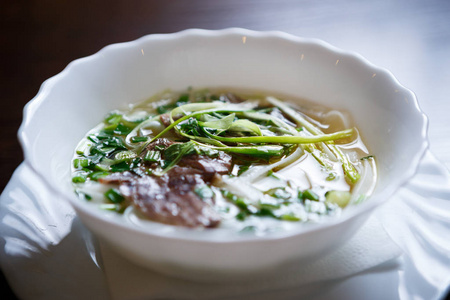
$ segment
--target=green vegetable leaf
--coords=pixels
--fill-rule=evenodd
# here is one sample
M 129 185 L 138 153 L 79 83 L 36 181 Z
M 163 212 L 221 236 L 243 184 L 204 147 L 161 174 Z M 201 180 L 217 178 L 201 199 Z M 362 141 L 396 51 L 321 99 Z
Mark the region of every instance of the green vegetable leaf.
M 165 161 L 164 170 L 160 175 L 164 174 L 168 171 L 180 161 L 183 157 L 183 156 L 196 153 L 194 141 L 189 141 L 191 142 L 183 143 L 176 143 L 169 146 L 164 152 L 164 159 Z
M 219 134 L 229 129 L 232 125 L 235 118 L 235 113 L 232 113 L 222 118 L 210 121 L 204 122 L 198 122 L 199 125 L 203 127 L 216 130 L 216 134 Z
M 114 159 L 116 163 L 118 163 L 124 161 L 129 161 L 133 159 L 137 156 L 135 152 L 127 150 L 126 151 L 122 151 L 115 154 Z
M 339 207 L 344 208 L 350 201 L 351 197 L 351 193 L 347 191 L 343 191 L 331 190 L 333 191 L 328 191 L 325 196 L 326 196 L 326 200 L 327 202 L 337 204 Z
M 266 100 L 273 105 L 277 107 L 296 122 L 298 125 L 303 127 L 309 132 L 315 136 L 318 136 L 323 134 L 321 130 L 305 119 L 301 114 L 297 112 L 288 105 L 277 99 L 273 97 L 267 97 Z M 349 159 L 337 146 L 332 143 L 332 139 L 327 141 L 323 141 L 327 143 L 325 144 L 330 150 L 342 163 L 342 167 L 347 179 L 352 183 L 358 182 L 360 175 Z
M 258 136 L 262 136 L 261 130 L 259 126 L 255 123 L 245 119 L 241 119 L 234 121 L 228 129 L 228 131 L 236 133 L 237 132 L 249 133 L 249 134 Z
M 195 188 L 194 191 L 201 199 L 210 199 L 214 197 L 214 193 L 212 189 L 207 185 L 203 185 Z
M 293 144 L 306 144 L 322 142 L 329 141 L 350 137 L 353 133 L 353 129 L 348 129 L 346 130 L 340 131 L 328 134 L 324 134 L 312 136 L 263 136 L 241 137 L 225 137 L 208 134 L 209 137 L 216 139 L 223 142 L 244 143 L 270 143 Z
M 123 161 L 122 162 L 112 165 L 111 166 L 111 171 L 114 172 L 121 172 L 130 171 L 130 166 L 127 162 Z
M 104 197 L 109 200 L 113 203 L 120 203 L 124 201 L 125 199 L 125 197 L 121 194 L 119 190 L 117 189 L 112 188 L 105 192 Z
M 262 158 L 269 158 L 275 156 L 282 156 L 285 152 L 285 147 L 278 145 L 273 145 L 251 146 L 231 146 L 217 147 L 210 145 L 202 144 L 194 141 L 190 141 L 198 146 L 212 149 L 226 152 L 231 153 L 240 154 L 259 157 Z
M 144 161 L 149 162 L 158 162 L 161 158 L 161 153 L 160 151 L 156 151 L 152 150 L 154 151 L 149 151 L 145 154 Z

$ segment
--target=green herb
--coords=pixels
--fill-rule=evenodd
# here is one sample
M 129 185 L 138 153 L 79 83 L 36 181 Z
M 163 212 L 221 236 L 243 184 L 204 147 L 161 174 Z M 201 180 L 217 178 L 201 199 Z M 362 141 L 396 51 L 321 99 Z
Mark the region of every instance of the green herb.
M 134 136 L 130 138 L 130 140 L 133 144 L 134 143 L 144 142 L 148 140 L 148 137 L 144 136 Z
M 137 156 L 135 152 L 128 150 L 124 151 L 122 151 L 115 154 L 114 159 L 115 162 L 117 163 L 125 161 L 129 161 L 133 159 Z
M 208 129 L 212 129 L 215 130 L 216 134 L 220 134 L 223 132 L 228 130 L 232 125 L 235 118 L 235 114 L 233 113 L 219 119 L 215 118 L 214 120 L 205 122 L 198 122 L 197 125 Z
M 75 183 L 84 183 L 86 181 L 87 177 L 88 174 L 84 172 L 83 173 L 79 172 L 74 174 L 77 174 L 72 177 L 72 182 Z
M 132 128 L 130 128 L 124 125 L 119 123 L 116 127 L 113 132 L 116 134 L 121 135 L 125 135 L 129 134 L 132 130 Z
M 289 214 L 284 214 L 279 217 L 279 219 L 287 221 L 300 221 L 301 219 L 301 218 L 293 213 L 287 213 Z
M 362 160 L 367 160 L 374 159 L 374 156 L 372 155 L 370 155 L 368 156 L 363 157 L 359 160 L 364 161 Z
M 162 105 L 158 107 L 157 108 L 157 112 L 158 114 L 162 114 L 166 113 L 176 107 L 176 105 L 174 104 L 169 104 L 167 105 Z
M 219 147 L 203 144 L 197 142 L 191 141 L 191 142 L 204 148 L 210 148 L 210 149 L 222 151 L 230 153 L 247 155 L 252 156 L 263 158 L 269 158 L 275 156 L 280 156 L 284 154 L 285 147 L 278 145 L 253 146 L 237 146 L 231 147 L 229 146 Z
M 309 132 L 316 136 L 322 135 L 321 130 L 306 120 L 302 115 L 291 108 L 286 104 L 273 97 L 267 97 L 267 100 L 272 104 L 277 107 L 287 115 L 293 119 L 298 125 L 302 126 Z M 361 177 L 349 159 L 338 147 L 331 143 L 334 140 L 329 140 L 320 142 L 327 142 L 326 145 L 335 156 L 341 161 L 344 172 L 347 178 L 350 182 L 355 183 Z M 351 135 L 345 136 L 350 138 Z
M 92 145 L 90 140 L 86 139 L 84 139 L 79 145 L 76 150 L 76 153 L 79 155 L 86 155 L 86 153 L 88 153 L 91 146 Z
M 180 106 L 186 104 L 189 100 L 189 94 L 186 93 L 181 95 L 180 96 L 177 101 L 177 106 Z
M 337 177 L 336 178 L 336 173 L 332 172 L 330 172 L 326 178 L 326 181 L 332 181 L 336 179 Z
M 267 173 L 267 176 L 270 177 L 280 180 L 282 179 L 278 177 L 273 170 L 269 170 Z
M 319 201 L 319 196 L 313 191 L 311 189 L 307 189 L 302 192 L 302 197 L 303 199 L 307 199 L 315 201 Z
M 214 197 L 214 193 L 212 189 L 207 185 L 202 185 L 195 188 L 194 191 L 201 199 L 210 199 Z
M 81 199 L 88 201 L 92 200 L 92 196 L 89 195 L 85 193 L 78 190 L 75 190 L 76 195 Z
M 124 201 L 125 199 L 125 197 L 121 194 L 119 190 L 117 189 L 112 188 L 105 192 L 104 197 L 113 203 L 120 203 Z
M 116 164 L 112 165 L 111 166 L 111 171 L 114 172 L 121 172 L 130 171 L 130 166 L 127 162 L 123 161 Z
M 239 119 L 230 124 L 232 125 L 227 129 L 227 131 L 235 133 L 247 134 L 259 136 L 262 136 L 261 130 L 259 126 L 255 123 L 245 119 Z
M 94 172 L 90 173 L 88 177 L 93 180 L 96 181 L 98 181 L 98 179 L 103 178 L 111 174 L 110 172 L 98 171 L 96 172 Z
M 88 159 L 81 158 L 77 158 L 73 160 L 73 165 L 75 169 L 80 169 L 88 167 L 90 163 Z
M 239 169 L 237 175 L 238 176 L 239 176 L 250 168 L 250 166 L 248 165 L 241 165 L 240 167 L 239 165 Z
M 335 140 L 350 137 L 353 133 L 353 129 L 346 129 L 348 130 L 339 131 L 334 133 L 317 135 L 313 136 L 265 136 L 243 137 L 223 137 L 209 134 L 210 137 L 218 140 L 222 142 L 247 143 L 266 143 L 289 144 L 305 144 L 316 143 Z
M 194 154 L 196 153 L 195 149 L 195 145 L 193 141 L 190 141 L 186 143 L 176 143 L 169 146 L 164 152 L 164 159 L 165 161 L 164 170 L 161 174 L 161 175 L 167 172 L 168 171 L 180 161 L 185 155 Z
M 161 158 L 161 153 L 160 151 L 156 151 L 152 150 L 153 151 L 149 151 L 145 154 L 144 159 L 145 162 L 158 162 Z
M 287 190 L 286 192 L 286 188 L 282 187 L 275 187 L 277 188 L 273 188 L 265 192 L 265 194 L 270 195 L 270 196 L 278 199 L 282 199 L 286 200 L 291 198 L 293 196 Z
M 347 206 L 351 198 L 351 193 L 347 191 L 343 191 L 331 190 L 333 191 L 328 191 L 325 196 L 327 202 L 336 204 L 341 207 L 343 208 L 343 207 Z

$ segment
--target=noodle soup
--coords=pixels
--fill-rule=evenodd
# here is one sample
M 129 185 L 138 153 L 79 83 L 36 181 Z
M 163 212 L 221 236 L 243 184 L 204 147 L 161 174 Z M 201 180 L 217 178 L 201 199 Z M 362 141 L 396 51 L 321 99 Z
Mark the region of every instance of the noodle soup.
M 182 92 L 164 91 L 141 103 L 130 105 L 128 109 L 109 113 L 100 124 L 86 134 L 77 147 L 72 166 L 72 182 L 79 197 L 101 208 L 123 214 L 138 225 L 149 221 L 192 228 L 230 228 L 238 231 L 262 233 L 291 227 L 299 223 L 319 222 L 325 218 L 337 217 L 346 206 L 358 204 L 371 194 L 376 182 L 376 162 L 365 146 L 356 128 L 351 127 L 350 118 L 341 112 L 305 105 L 294 105 L 288 100 L 266 95 L 215 90 L 189 90 Z

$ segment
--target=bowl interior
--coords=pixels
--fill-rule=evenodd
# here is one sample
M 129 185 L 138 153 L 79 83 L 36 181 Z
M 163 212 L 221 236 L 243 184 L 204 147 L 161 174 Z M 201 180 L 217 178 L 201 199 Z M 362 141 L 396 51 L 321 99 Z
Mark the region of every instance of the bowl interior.
M 73 62 L 61 73 L 45 82 L 35 99 L 28 104 L 20 135 L 27 161 L 58 193 L 74 200 L 70 177 L 70 162 L 76 145 L 89 129 L 98 124 L 107 112 L 140 101 L 164 89 L 182 90 L 190 86 L 197 88 L 210 87 L 229 87 L 271 92 L 313 101 L 325 106 L 348 111 L 359 129 L 370 151 L 377 159 L 379 175 L 376 191 L 371 200 L 360 207 L 383 201 L 412 175 L 426 147 L 426 119 L 418 108 L 414 95 L 398 84 L 392 75 L 384 70 L 373 66 L 360 57 L 334 48 L 320 41 L 302 39 L 274 32 L 261 33 L 238 29 L 218 31 L 191 30 L 175 34 L 148 36 L 132 42 L 109 46 L 92 56 Z

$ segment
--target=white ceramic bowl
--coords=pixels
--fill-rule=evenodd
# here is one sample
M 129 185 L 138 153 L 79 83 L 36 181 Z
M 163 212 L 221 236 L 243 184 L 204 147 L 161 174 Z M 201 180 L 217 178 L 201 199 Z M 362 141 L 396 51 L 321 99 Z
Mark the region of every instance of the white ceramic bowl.
M 81 219 L 95 234 L 133 262 L 167 274 L 196 279 L 210 279 L 269 272 L 294 260 L 313 259 L 347 241 L 363 224 L 376 207 L 390 198 L 396 190 L 412 176 L 428 144 L 426 137 L 427 120 L 419 108 L 413 93 L 401 86 L 390 73 L 369 63 L 361 56 L 338 49 L 318 40 L 301 38 L 279 32 L 258 32 L 235 28 L 215 31 L 193 29 L 171 34 L 156 34 L 143 37 L 135 41 L 108 46 L 91 56 L 74 61 L 62 72 L 46 81 L 35 98 L 26 106 L 24 120 L 19 133 L 27 164 L 41 176 L 61 201 L 70 201 Z M 342 217 L 311 226 L 300 226 L 294 230 L 262 237 L 212 230 L 193 230 L 154 223 L 141 227 L 125 222 L 122 216 L 96 209 L 75 197 L 70 179 L 70 164 L 75 146 L 88 130 L 95 126 L 108 111 L 141 101 L 164 89 L 182 90 L 189 86 L 198 87 L 229 87 L 269 91 L 308 99 L 323 105 L 350 112 L 370 151 L 377 159 L 379 178 L 375 192 L 367 202 L 344 211 Z

